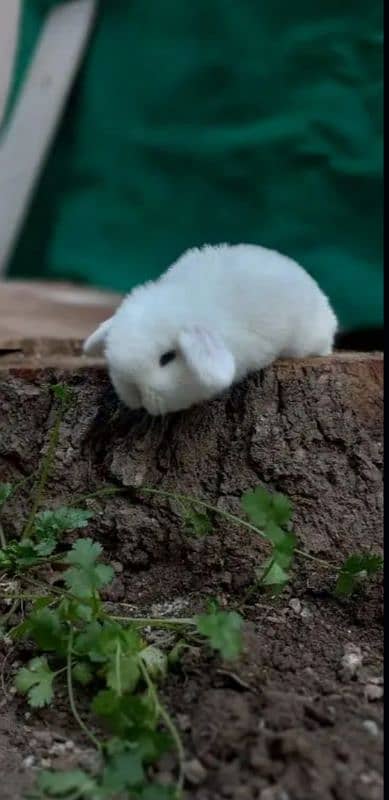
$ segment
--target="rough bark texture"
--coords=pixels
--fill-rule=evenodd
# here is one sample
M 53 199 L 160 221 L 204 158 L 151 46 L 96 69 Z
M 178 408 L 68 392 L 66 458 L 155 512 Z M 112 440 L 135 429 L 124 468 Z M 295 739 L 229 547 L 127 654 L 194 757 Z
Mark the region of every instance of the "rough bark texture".
M 11 355 L 0 362 L 0 479 L 20 479 L 36 470 L 46 446 L 54 417 L 53 399 L 48 388 L 51 383 L 66 382 L 74 391 L 74 402 L 62 422 L 57 453 L 47 491 L 46 504 L 58 503 L 105 485 L 156 487 L 209 500 L 220 507 L 238 512 L 240 493 L 260 483 L 288 494 L 295 505 L 295 522 L 300 538 L 313 554 L 332 553 L 343 557 L 350 549 L 381 545 L 382 483 L 382 360 L 381 356 L 337 355 L 329 359 L 280 362 L 233 389 L 229 395 L 182 414 L 157 421 L 119 407 L 102 365 L 70 356 L 47 355 L 47 350 L 40 363 L 37 354 L 13 364 Z M 180 507 L 175 503 L 142 497 L 135 504 L 116 497 L 94 504 L 105 512 L 96 518 L 94 534 L 110 541 L 111 552 L 120 554 L 125 574 L 132 573 L 126 590 L 138 596 L 149 583 L 154 566 L 165 568 L 165 591 L 181 591 L 195 580 L 205 589 L 210 570 L 231 571 L 237 584 L 249 577 L 256 554 L 245 532 L 227 529 L 216 520 L 217 527 L 225 532 L 200 543 L 181 536 Z M 19 500 L 17 509 L 13 508 L 11 526 L 16 525 L 24 504 Z

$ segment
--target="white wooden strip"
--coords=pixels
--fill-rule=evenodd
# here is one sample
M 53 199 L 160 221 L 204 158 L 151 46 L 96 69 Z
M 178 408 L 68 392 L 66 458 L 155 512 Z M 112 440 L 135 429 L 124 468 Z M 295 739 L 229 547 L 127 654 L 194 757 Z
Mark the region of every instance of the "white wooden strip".
M 35 51 L 21 92 L 0 144 L 0 277 L 5 273 L 37 182 L 58 125 L 90 32 L 97 7 L 97 0 L 71 0 L 53 8 L 49 13 Z
M 1 0 L 0 5 L 0 128 L 3 121 L 6 109 L 11 85 L 17 46 L 21 4 L 21 0 Z

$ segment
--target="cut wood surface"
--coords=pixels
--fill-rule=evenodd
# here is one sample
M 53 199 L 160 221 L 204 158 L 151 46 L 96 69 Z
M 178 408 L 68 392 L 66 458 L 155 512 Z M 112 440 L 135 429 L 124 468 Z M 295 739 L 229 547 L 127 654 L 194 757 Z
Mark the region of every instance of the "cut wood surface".
M 69 353 L 50 351 L 51 345 L 22 343 L 21 348 L 27 354 L 15 353 L 0 357 L 0 480 L 18 480 L 37 470 L 54 418 L 54 401 L 48 386 L 63 381 L 73 388 L 74 401 L 62 422 L 56 459 L 47 490 L 46 504 L 53 505 L 107 484 L 125 487 L 146 485 L 191 494 L 237 513 L 241 492 L 260 483 L 290 495 L 295 507 L 295 518 L 298 534 L 312 553 L 338 552 L 340 557 L 350 551 L 382 545 L 382 388 L 383 360 L 381 354 L 337 354 L 329 358 L 278 362 L 240 384 L 225 396 L 184 413 L 156 419 L 120 407 L 102 363 L 77 356 L 79 342 L 68 343 Z M 102 537 L 112 537 L 110 549 L 119 552 L 125 567 L 152 570 L 161 560 L 165 565 L 166 589 L 178 590 L 192 566 L 182 561 L 180 570 L 170 570 L 169 553 L 172 547 L 184 554 L 187 546 L 180 537 L 180 510 L 174 503 L 143 498 L 131 506 L 123 497 L 104 501 L 104 515 L 95 519 L 95 533 Z M 209 556 L 215 568 L 231 567 L 236 575 L 251 569 L 244 533 L 235 531 L 213 543 Z M 150 582 L 128 576 L 129 591 L 134 594 Z M 198 580 L 208 580 L 202 564 Z M 16 515 L 24 510 L 21 501 Z
M 120 302 L 121 296 L 117 293 L 61 282 L 29 281 L 12 281 L 0 282 L 0 348 L 4 347 L 6 342 L 22 338 L 63 340 L 76 337 L 81 339 L 89 335 L 98 324 L 111 315 Z

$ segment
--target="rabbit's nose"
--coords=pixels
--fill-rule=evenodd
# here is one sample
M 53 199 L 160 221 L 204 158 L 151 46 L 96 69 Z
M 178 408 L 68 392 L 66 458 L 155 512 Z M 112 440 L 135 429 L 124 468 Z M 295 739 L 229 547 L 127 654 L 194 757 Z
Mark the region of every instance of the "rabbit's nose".
M 148 413 L 153 416 L 159 416 L 165 413 L 165 409 L 164 404 L 161 397 L 154 391 L 148 388 L 141 392 L 142 404 Z

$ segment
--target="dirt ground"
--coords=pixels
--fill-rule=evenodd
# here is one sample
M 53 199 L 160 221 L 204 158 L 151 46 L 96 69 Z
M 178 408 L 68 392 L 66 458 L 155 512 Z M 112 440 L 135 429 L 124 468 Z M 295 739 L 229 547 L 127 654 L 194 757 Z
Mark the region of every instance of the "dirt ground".
M 383 720 L 382 697 L 382 595 L 377 583 L 370 586 L 365 594 L 348 602 L 337 602 L 328 595 L 322 575 L 301 571 L 295 583 L 278 601 L 255 595 L 242 608 L 240 604 L 247 587 L 230 592 L 232 574 L 209 574 L 207 595 L 218 596 L 221 603 L 240 608 L 245 618 L 245 651 L 239 662 L 229 666 L 203 651 L 185 656 L 179 669 L 170 675 L 164 688 L 165 700 L 183 735 L 187 756 L 187 800 L 218 800 L 225 797 L 240 800 L 377 800 L 383 796 L 382 772 Z M 3 800 L 20 800 L 32 781 L 36 768 L 52 766 L 58 768 L 93 767 L 95 756 L 68 716 L 66 698 L 60 699 L 54 711 L 29 712 L 24 701 L 12 694 L 10 678 L 17 664 L 32 654 L 27 650 L 15 651 L 11 648 L 3 649 L 3 669 L 5 684 L 0 704 L 0 769 Z M 187 615 L 200 608 L 204 600 L 197 593 L 166 597 L 164 586 L 167 572 L 155 570 L 152 583 L 155 602 L 136 610 L 157 615 Z M 174 757 L 169 755 L 160 766 L 159 779 L 169 781 L 174 778 Z M 121 594 L 119 577 L 111 596 L 115 601 Z M 178 575 L 180 563 L 171 564 Z
M 245 619 L 245 652 L 238 663 L 227 666 L 205 651 L 186 654 L 179 668 L 169 676 L 162 693 L 183 735 L 187 757 L 187 800 L 380 800 L 383 795 L 382 717 L 383 683 L 382 593 L 379 578 L 354 600 L 339 602 L 330 596 L 331 575 L 299 560 L 291 586 L 275 601 L 263 595 L 249 595 L 254 572 L 264 555 L 259 539 L 217 521 L 214 533 L 201 540 L 183 534 L 180 514 L 172 503 L 141 498 L 129 504 L 122 496 L 93 505 L 96 513 L 88 533 L 101 542 L 117 573 L 108 600 L 132 604 L 129 613 L 188 617 L 202 608 L 207 598 L 217 596 L 222 606 L 239 608 Z M 76 399 L 62 423 L 56 459 L 45 497 L 48 508 L 112 482 L 121 487 L 145 485 L 183 492 L 238 514 L 240 494 L 260 482 L 289 496 L 293 502 L 295 530 L 302 545 L 314 554 L 340 564 L 348 554 L 370 547 L 379 552 L 382 545 L 382 359 L 355 356 L 279 364 L 235 388 L 230 396 L 143 430 L 120 411 L 102 368 L 75 364 L 61 368 L 22 363 L 0 369 L 0 480 L 19 480 L 37 470 L 54 420 L 53 402 L 46 385 L 70 380 Z M 93 767 L 95 756 L 68 716 L 65 695 L 53 711 L 29 712 L 24 700 L 12 694 L 12 672 L 33 652 L 2 645 L 4 686 L 0 688 L 0 767 L 2 800 L 21 800 L 38 767 Z M 16 535 L 29 508 L 28 493 L 23 491 L 1 513 L 6 531 Z M 176 763 L 170 754 L 159 767 L 159 779 L 171 781 Z

